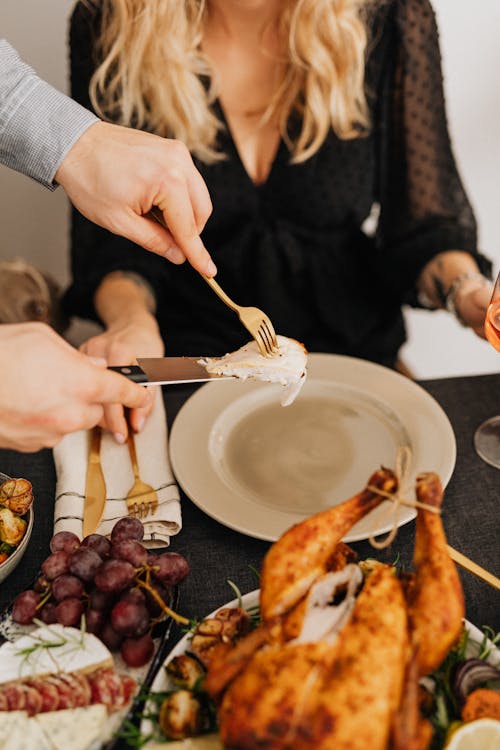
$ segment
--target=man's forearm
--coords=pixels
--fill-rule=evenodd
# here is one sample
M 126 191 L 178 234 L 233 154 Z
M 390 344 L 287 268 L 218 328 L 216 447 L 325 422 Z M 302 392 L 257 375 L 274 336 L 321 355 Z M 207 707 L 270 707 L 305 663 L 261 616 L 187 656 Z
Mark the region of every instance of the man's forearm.
M 0 39 L 0 162 L 38 181 L 50 189 L 55 189 L 54 175 L 67 153 L 83 133 L 98 120 L 96 116 L 39 78 L 33 69 L 21 60 L 18 54 L 4 39 Z

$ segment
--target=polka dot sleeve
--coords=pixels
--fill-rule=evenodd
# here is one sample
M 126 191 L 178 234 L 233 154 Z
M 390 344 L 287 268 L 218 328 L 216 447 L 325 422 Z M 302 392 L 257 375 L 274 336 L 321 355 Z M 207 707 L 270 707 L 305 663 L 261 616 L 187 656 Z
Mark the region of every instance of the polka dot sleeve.
M 476 254 L 476 223 L 455 162 L 447 125 L 438 33 L 434 13 L 428 0 L 399 0 L 394 7 L 396 22 L 393 28 L 397 38 L 390 73 L 387 77 L 381 137 L 381 175 L 380 198 L 381 208 L 378 238 L 378 246 L 384 257 L 384 265 L 390 281 L 392 275 L 400 289 L 405 276 L 410 282 L 436 253 L 452 249 L 467 250 Z

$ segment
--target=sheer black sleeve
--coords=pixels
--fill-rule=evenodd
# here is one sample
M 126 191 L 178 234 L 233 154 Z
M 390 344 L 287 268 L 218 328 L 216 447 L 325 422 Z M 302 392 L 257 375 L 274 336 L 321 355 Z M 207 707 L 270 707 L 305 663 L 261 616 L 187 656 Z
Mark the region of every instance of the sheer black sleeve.
M 96 318 L 93 300 L 97 288 L 105 275 L 114 270 L 127 270 L 136 272 L 148 281 L 158 299 L 163 289 L 169 264 L 166 260 L 146 251 L 125 238 L 113 234 L 89 221 L 73 208 L 71 220 L 71 261 L 72 283 L 65 296 L 64 305 L 69 314 L 92 319 Z M 71 17 L 70 30 L 71 96 L 87 108 L 92 109 L 89 94 L 89 82 L 95 68 L 94 51 L 94 40 L 100 19 L 98 3 L 78 2 Z
M 411 296 L 416 279 L 427 262 L 438 253 L 447 250 L 465 250 L 474 255 L 484 270 L 489 263 L 477 253 L 475 218 L 458 172 L 451 146 L 446 117 L 438 33 L 434 12 L 428 0 L 397 0 L 390 9 L 393 14 L 393 37 L 379 100 L 380 176 L 380 215 L 376 245 L 388 287 L 399 291 L 404 290 Z

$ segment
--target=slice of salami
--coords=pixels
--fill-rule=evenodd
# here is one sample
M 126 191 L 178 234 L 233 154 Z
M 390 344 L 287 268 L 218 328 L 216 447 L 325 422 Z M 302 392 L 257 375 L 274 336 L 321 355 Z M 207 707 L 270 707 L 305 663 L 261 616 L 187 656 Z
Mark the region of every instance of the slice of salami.
M 124 705 L 127 705 L 132 699 L 136 692 L 137 688 L 137 683 L 135 679 L 128 675 L 121 675 L 122 684 L 124 693 Z
M 29 680 L 29 684 L 37 690 L 41 697 L 42 703 L 40 710 L 41 713 L 58 710 L 60 701 L 58 689 L 55 685 L 43 678 Z
M 110 711 L 115 711 L 121 709 L 125 704 L 125 696 L 121 676 L 113 670 L 105 670 L 104 677 L 107 683 L 111 697 Z
M 76 679 L 80 686 L 81 691 L 83 696 L 84 706 L 88 706 L 91 702 L 91 688 L 89 680 L 87 675 L 79 673 L 72 673 L 73 677 Z
M 0 690 L 0 711 L 7 711 L 8 709 L 8 704 L 7 699 L 3 691 L 4 690 Z
M 59 701 L 58 710 L 70 708 L 75 708 L 75 696 L 73 695 L 73 691 L 69 684 L 58 675 L 54 674 L 46 677 L 45 679 L 56 687 L 59 697 Z
M 7 700 L 8 711 L 13 711 L 24 710 L 26 703 L 26 695 L 22 685 L 20 682 L 12 682 L 4 685 L 4 694 Z
M 112 704 L 112 697 L 110 687 L 105 674 L 105 670 L 99 670 L 99 671 L 89 676 L 89 678 L 91 689 L 91 703 L 101 703 L 106 706 L 109 711 Z
M 76 673 L 58 673 L 58 678 L 67 685 L 72 694 L 73 708 L 88 706 L 90 703 L 91 692 L 85 679 Z
M 25 682 L 22 686 L 25 692 L 25 709 L 29 716 L 33 716 L 41 712 L 43 701 L 42 696 L 36 687 Z

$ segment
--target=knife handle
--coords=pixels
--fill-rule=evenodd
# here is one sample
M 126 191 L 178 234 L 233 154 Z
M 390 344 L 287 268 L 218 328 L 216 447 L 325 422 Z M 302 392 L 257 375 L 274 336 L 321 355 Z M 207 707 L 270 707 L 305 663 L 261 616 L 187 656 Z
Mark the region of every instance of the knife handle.
M 146 374 L 139 366 L 135 365 L 131 365 L 127 366 L 111 366 L 107 368 L 107 369 L 118 373 L 125 376 L 130 380 L 136 383 L 141 384 L 146 384 L 149 382 Z

